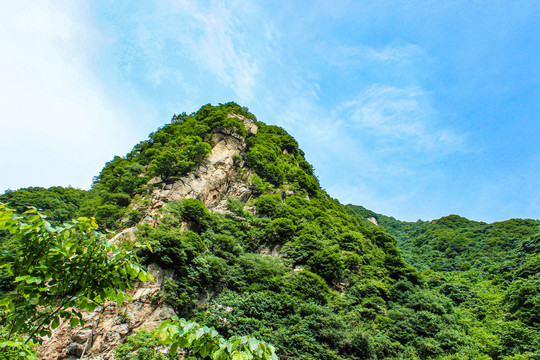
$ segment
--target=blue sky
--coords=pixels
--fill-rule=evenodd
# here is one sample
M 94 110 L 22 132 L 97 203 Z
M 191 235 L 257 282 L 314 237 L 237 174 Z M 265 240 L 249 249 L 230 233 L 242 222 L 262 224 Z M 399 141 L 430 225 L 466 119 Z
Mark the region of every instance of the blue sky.
M 106 161 L 123 154 L 157 128 L 168 122 L 174 113 L 196 111 L 201 105 L 235 101 L 249 108 L 261 121 L 282 126 L 298 140 L 326 190 L 343 203 L 353 203 L 407 221 L 435 219 L 453 213 L 486 223 L 515 217 L 540 219 L 540 2 L 536 1 L 254 1 L 91 1 L 20 1 L 3 3 L 0 37 L 0 123 L 2 130 L 0 191 L 29 186 L 69 185 L 87 189 Z

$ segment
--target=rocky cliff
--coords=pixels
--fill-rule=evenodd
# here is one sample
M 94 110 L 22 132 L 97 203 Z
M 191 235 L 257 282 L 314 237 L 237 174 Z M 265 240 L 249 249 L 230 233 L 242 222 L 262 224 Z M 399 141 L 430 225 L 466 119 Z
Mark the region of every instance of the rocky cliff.
M 125 341 L 128 336 L 142 328 L 151 329 L 159 325 L 162 321 L 175 315 L 174 309 L 162 301 L 159 296 L 165 278 L 173 275 L 171 271 L 164 270 L 155 264 L 150 264 L 149 270 L 156 280 L 138 284 L 136 288 L 129 293 L 134 300 L 119 307 L 114 301 L 108 301 L 101 307 L 92 312 L 83 311 L 85 325 L 71 328 L 67 322 L 60 325 L 53 333 L 52 337 L 44 342 L 39 352 L 44 360 L 80 359 L 95 360 L 114 360 L 114 347 Z M 239 158 L 246 150 L 246 138 L 226 130 L 212 134 L 212 150 L 204 162 L 194 171 L 172 182 L 163 181 L 158 177 L 151 179 L 150 183 L 154 185 L 154 189 L 148 197 L 151 201 L 151 206 L 144 210 L 145 214 L 140 222 L 155 226 L 159 223 L 160 209 L 169 202 L 190 198 L 200 199 L 211 212 L 226 212 L 229 199 L 237 199 L 245 203 L 250 199 L 251 193 L 247 180 L 251 173 L 242 171 Z M 112 238 L 116 241 L 124 240 L 135 241 L 134 225 L 123 230 Z M 255 135 L 258 129 L 254 121 L 241 115 L 228 115 L 241 119 L 248 134 Z
M 98 308 L 93 312 L 83 311 L 85 325 L 72 328 L 67 321 L 63 323 L 53 332 L 52 337 L 45 342 L 40 350 L 40 354 L 44 360 L 49 359 L 114 359 L 114 348 L 125 340 L 128 335 L 143 328 L 150 329 L 155 328 L 164 320 L 170 318 L 174 315 L 174 310 L 158 298 L 159 293 L 165 277 L 171 275 L 155 265 L 149 265 L 149 271 L 155 278 L 154 282 L 139 283 L 130 293 L 133 301 L 127 302 L 121 306 L 112 301 L 105 302 L 104 306 Z
M 212 136 L 213 147 L 206 161 L 195 171 L 172 183 L 162 183 L 159 178 L 151 179 L 153 183 L 160 182 L 162 186 L 151 194 L 152 206 L 151 216 L 155 216 L 158 209 L 170 201 L 181 200 L 185 198 L 196 198 L 202 201 L 210 211 L 225 212 L 228 198 L 239 199 L 246 203 L 251 195 L 247 181 L 249 174 L 242 172 L 237 156 L 244 154 L 246 147 L 246 142 L 244 137 L 232 133 L 220 132 Z M 249 134 L 257 134 L 257 126 L 252 120 L 239 115 L 230 115 L 241 119 Z
M 452 308 L 447 301 L 432 310 L 408 299 L 438 298 L 436 294 L 426 294 L 421 286 L 418 273 L 402 260 L 394 239 L 380 227 L 353 215 L 321 189 L 312 167 L 306 160 L 295 139 L 282 128 L 258 122 L 245 108 L 230 103 L 217 106 L 205 105 L 197 113 L 175 115 L 170 123 L 157 130 L 124 157 L 116 157 L 105 165 L 81 207 L 81 215 L 95 216 L 100 225 L 118 230 L 113 240 L 123 244 L 136 240 L 152 246 L 153 251 L 140 250 L 141 261 L 156 275 L 156 281 L 139 285 L 132 293 L 134 301 L 121 307 L 111 303 L 86 315 L 86 326 L 71 329 L 67 323 L 59 327 L 41 349 L 43 359 L 114 359 L 114 349 L 140 328 L 151 328 L 175 314 L 215 328 L 223 337 L 253 335 L 275 346 L 281 359 L 331 359 L 414 358 L 419 347 L 447 337 L 448 332 L 463 336 L 461 328 L 451 315 Z M 163 349 L 148 341 L 138 342 L 147 349 L 123 347 L 142 357 Z M 441 353 L 429 349 L 420 358 L 433 358 Z M 403 336 L 402 329 L 412 329 L 407 336 Z M 455 353 L 455 348 L 448 348 L 447 354 Z

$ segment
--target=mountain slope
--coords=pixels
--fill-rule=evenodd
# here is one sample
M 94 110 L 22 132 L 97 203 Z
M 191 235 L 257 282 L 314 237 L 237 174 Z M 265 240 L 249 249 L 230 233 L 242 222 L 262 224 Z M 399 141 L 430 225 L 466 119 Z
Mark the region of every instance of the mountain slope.
M 376 331 L 375 319 L 387 311 L 391 299 L 399 297 L 392 295 L 393 284 L 405 280 L 413 289 L 417 279 L 416 272 L 402 261 L 393 239 L 381 231 L 364 227 L 345 211 L 343 207 L 320 190 L 318 183 L 295 140 L 282 129 L 257 122 L 251 114 L 237 114 L 240 108 L 228 105 L 215 107 L 205 106 L 198 113 L 178 119 L 152 135 L 150 143 L 142 143 L 124 159 L 119 158 L 108 164 L 97 179 L 92 201 L 101 200 L 95 214 L 99 216 L 99 206 L 106 206 L 109 196 L 105 190 L 129 194 L 110 173 L 126 173 L 122 168 L 146 167 L 148 172 L 137 174 L 136 178 L 150 178 L 124 210 L 120 223 L 127 227 L 117 238 L 136 238 L 153 246 L 155 252 L 142 254 L 146 263 L 155 263 L 174 272 L 172 279 L 165 286 L 165 298 L 181 316 L 195 317 L 202 323 L 211 324 L 228 335 L 249 332 L 279 346 L 283 358 L 351 358 L 351 347 L 361 347 L 363 352 L 375 356 L 375 351 L 400 353 L 405 346 L 396 343 L 391 348 L 375 344 L 371 337 Z M 158 173 L 152 168 L 161 154 L 146 155 L 160 142 L 159 151 L 166 154 L 169 143 L 184 144 L 186 137 L 191 136 L 184 127 L 201 127 L 209 122 L 222 123 L 223 119 L 230 121 L 230 127 L 207 127 L 207 133 L 198 133 L 199 139 L 211 147 L 194 171 Z M 348 325 L 343 318 L 353 307 L 372 321 L 371 330 Z M 347 293 L 352 287 L 366 299 Z M 267 299 L 263 308 L 251 314 L 261 303 L 261 299 Z M 329 329 L 321 328 L 320 321 L 328 322 Z M 137 227 L 130 226 L 134 219 L 140 219 Z M 319 321 L 313 323 L 310 317 L 317 317 Z M 382 336 L 389 343 L 393 343 L 388 336 Z M 242 304 L 234 303 L 241 298 Z
M 469 332 L 485 353 L 496 359 L 522 354 L 520 358 L 536 358 L 540 356 L 537 350 L 540 346 L 540 283 L 539 279 L 540 249 L 540 221 L 528 219 L 513 219 L 489 224 L 473 221 L 454 215 L 428 222 L 418 221 L 414 223 L 400 221 L 368 210 L 360 206 L 347 205 L 348 210 L 367 222 L 367 218 L 372 217 L 378 220 L 379 224 L 396 237 L 406 260 L 420 270 L 429 287 L 449 297 L 453 302 L 468 328 Z
M 259 122 L 248 110 L 229 102 L 218 106 L 205 105 L 196 113 L 175 115 L 170 123 L 153 133 L 124 157 L 116 157 L 107 163 L 79 205 L 78 214 L 96 217 L 101 226 L 116 231 L 113 240 L 129 247 L 136 241 L 151 245 L 153 251 L 140 251 L 141 260 L 159 274 L 159 283 L 150 285 L 151 291 L 141 290 L 134 305 L 121 309 L 109 303 L 103 318 L 96 313 L 86 315 L 92 319 L 101 319 L 89 328 L 70 330 L 65 326 L 42 348 L 43 354 L 53 354 L 66 347 L 58 358 L 69 358 L 69 349 L 81 349 L 81 338 L 88 343 L 86 354 L 92 358 L 112 358 L 114 347 L 141 327 L 155 327 L 156 318 L 144 314 L 161 314 L 162 319 L 172 315 L 172 309 L 179 315 L 216 328 L 225 336 L 251 334 L 276 345 L 281 359 L 415 359 L 502 358 L 517 347 L 504 352 L 490 347 L 476 340 L 486 338 L 475 334 L 482 326 L 472 322 L 453 299 L 453 293 L 447 294 L 431 281 L 434 277 L 420 274 L 404 260 L 393 237 L 380 226 L 375 226 L 350 208 L 346 208 L 323 191 L 297 143 L 285 130 Z M 524 284 L 534 283 L 533 264 L 522 270 Z M 378 221 L 396 225 L 398 237 L 407 232 L 387 218 Z M 521 288 L 517 288 L 515 299 L 519 301 Z M 516 353 L 525 353 L 528 349 L 516 349 Z M 93 336 L 80 337 L 85 331 Z

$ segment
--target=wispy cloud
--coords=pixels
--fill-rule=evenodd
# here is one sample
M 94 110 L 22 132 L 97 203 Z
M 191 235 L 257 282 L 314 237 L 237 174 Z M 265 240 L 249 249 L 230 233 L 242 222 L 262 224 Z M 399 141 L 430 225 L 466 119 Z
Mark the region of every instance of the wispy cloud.
M 237 43 L 236 37 L 243 32 L 238 28 L 242 25 L 235 21 L 235 14 L 223 3 L 219 3 L 214 7 L 207 9 L 193 9 L 194 25 L 200 31 L 200 35 L 192 39 L 180 38 L 180 42 L 190 42 L 190 48 L 195 50 L 199 60 L 206 64 L 209 69 L 216 74 L 222 82 L 231 86 L 242 99 L 250 100 L 253 95 L 253 90 L 256 85 L 256 77 L 259 71 L 258 59 L 250 54 L 247 49 L 243 50 Z
M 379 143 L 400 147 L 404 146 L 411 147 L 419 151 L 434 151 L 451 152 L 464 150 L 464 136 L 456 133 L 452 129 L 439 126 L 436 111 L 432 108 L 426 93 L 418 87 L 399 88 L 382 84 L 373 84 L 366 89 L 356 98 L 341 105 L 340 109 L 350 121 L 351 126 L 368 132 L 373 136 L 377 137 Z
M 369 58 L 379 61 L 384 62 L 408 61 L 427 58 L 425 51 L 420 46 L 413 44 L 407 44 L 401 45 L 391 44 L 379 49 L 367 47 L 365 50 Z
M 240 102 L 250 102 L 255 96 L 256 87 L 260 84 L 259 78 L 264 75 L 264 64 L 272 50 L 270 44 L 279 37 L 279 32 L 260 16 L 255 5 L 245 1 L 224 2 L 220 1 L 202 2 L 186 0 L 178 1 L 171 0 L 164 4 L 152 6 L 150 15 L 138 26 L 139 30 L 136 36 L 140 37 L 140 45 L 150 58 L 157 60 L 152 72 L 159 74 L 169 74 L 178 71 L 180 61 L 190 60 L 198 71 L 204 70 L 208 72 L 224 86 L 232 90 Z M 167 40 L 165 48 L 156 46 L 154 39 Z M 184 61 L 183 71 L 188 69 Z
M 400 44 L 392 43 L 382 47 L 374 47 L 363 44 L 357 44 L 354 46 L 338 46 L 326 55 L 330 59 L 332 64 L 338 66 L 350 66 L 368 62 L 385 64 L 387 65 L 393 63 L 394 66 L 399 63 L 407 63 L 409 64 L 429 61 L 429 58 L 423 48 L 415 44 Z

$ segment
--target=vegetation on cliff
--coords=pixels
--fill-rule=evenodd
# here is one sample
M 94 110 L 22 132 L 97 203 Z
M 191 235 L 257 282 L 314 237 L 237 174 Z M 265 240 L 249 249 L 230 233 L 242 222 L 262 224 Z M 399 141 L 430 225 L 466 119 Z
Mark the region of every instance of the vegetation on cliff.
M 134 147 L 125 157 L 116 157 L 105 166 L 88 192 L 58 191 L 59 208 L 68 207 L 70 216 L 94 216 L 108 229 L 117 230 L 136 225 L 135 234 L 139 242 L 150 245 L 153 251 L 141 250 L 138 254 L 143 264 L 157 263 L 175 274 L 165 284 L 163 298 L 174 307 L 178 315 L 216 329 L 224 337 L 252 335 L 274 345 L 281 359 L 531 359 L 539 357 L 538 315 L 540 303 L 538 269 L 538 221 L 512 220 L 506 223 L 488 225 L 453 216 L 430 223 L 405 223 L 373 213 L 361 207 L 343 206 L 321 189 L 311 167 L 294 139 L 281 128 L 263 124 L 245 109 L 233 103 L 216 106 L 205 105 L 196 113 L 175 115 L 171 122 Z M 230 197 L 226 212 L 210 212 L 202 201 L 192 198 L 169 202 L 158 210 L 154 209 L 155 222 L 139 222 L 152 208 L 151 193 L 200 168 L 213 146 L 213 137 L 218 133 L 241 139 L 246 146 L 233 162 L 240 181 L 246 182 L 251 195 L 248 202 Z M 10 202 L 30 196 L 28 190 L 19 190 L 0 200 Z M 259 130 L 255 133 L 246 130 L 241 117 L 254 121 Z M 371 216 L 377 217 L 381 226 L 375 226 L 365 219 Z M 4 248 L 12 241 L 8 235 L 2 239 Z M 131 343 L 140 343 L 145 337 L 141 335 Z M 49 196 L 50 190 L 41 189 L 43 196 Z M 32 205 L 32 200 L 20 204 Z

